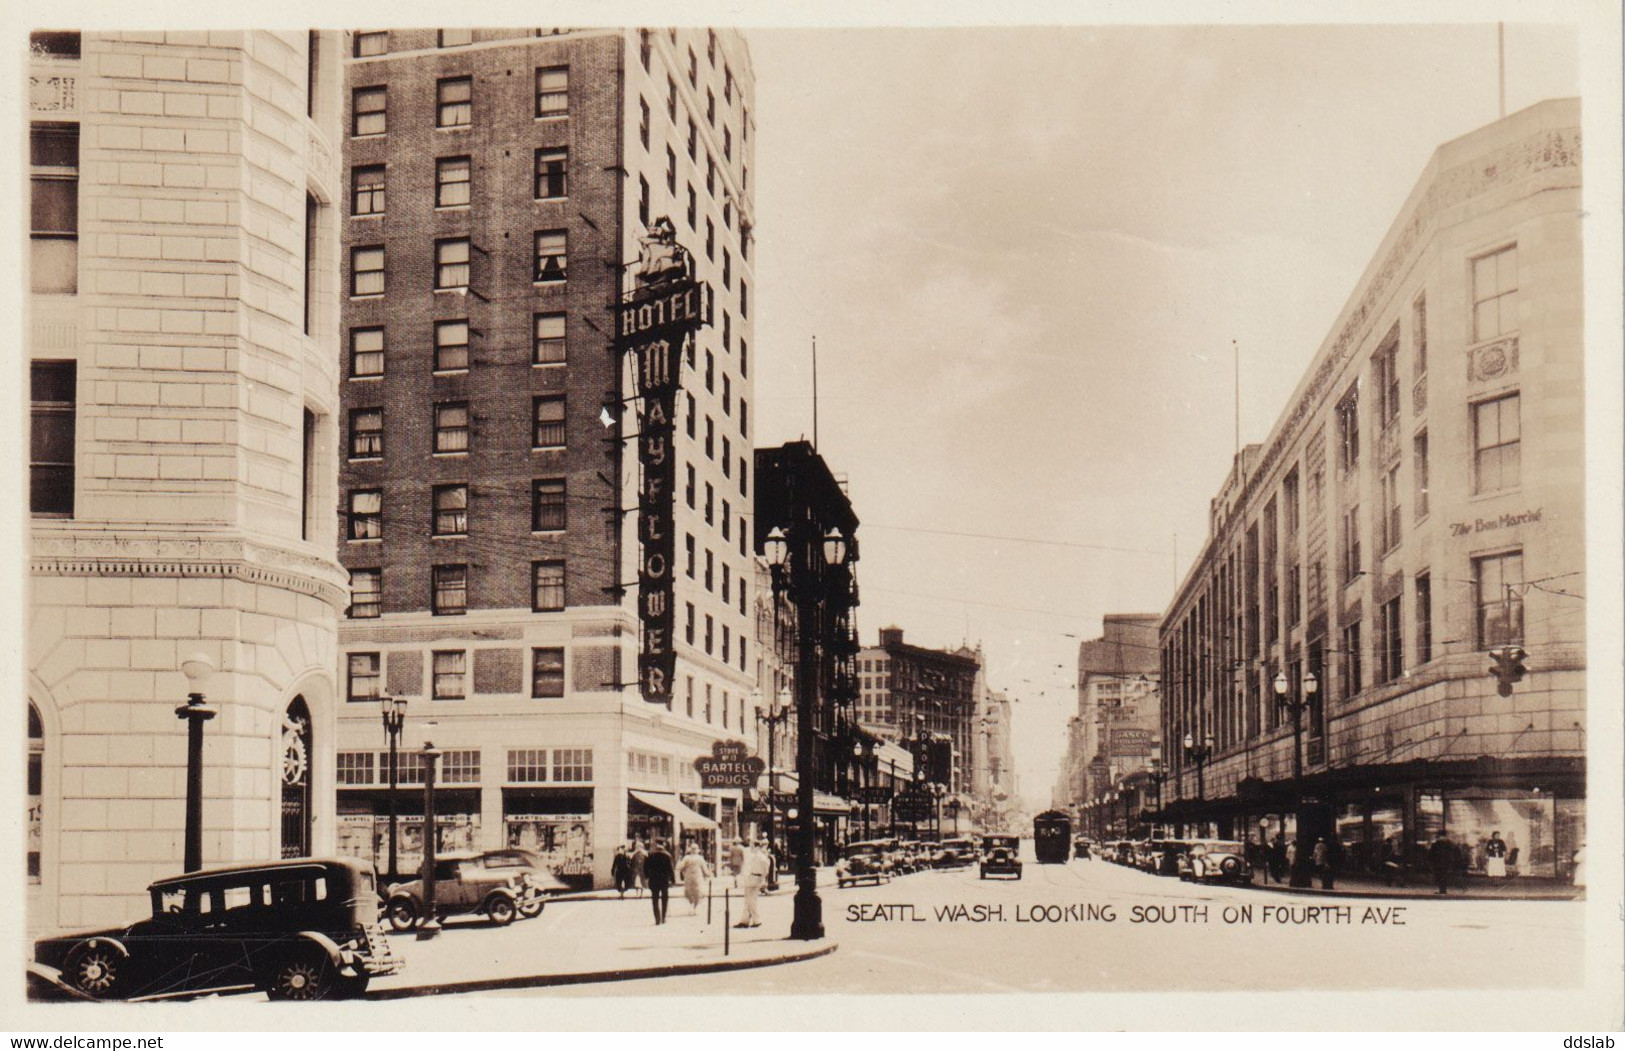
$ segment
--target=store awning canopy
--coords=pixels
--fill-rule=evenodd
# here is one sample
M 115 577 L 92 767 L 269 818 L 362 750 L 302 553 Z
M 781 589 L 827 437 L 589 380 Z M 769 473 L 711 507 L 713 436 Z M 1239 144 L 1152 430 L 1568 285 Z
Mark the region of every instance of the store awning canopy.
M 666 813 L 679 821 L 684 828 L 718 828 L 717 823 L 689 807 L 674 794 L 634 790 L 628 790 L 631 797 L 648 806 Z
M 816 813 L 847 814 L 851 813 L 853 806 L 851 802 L 843 798 L 820 791 L 814 791 L 814 809 Z

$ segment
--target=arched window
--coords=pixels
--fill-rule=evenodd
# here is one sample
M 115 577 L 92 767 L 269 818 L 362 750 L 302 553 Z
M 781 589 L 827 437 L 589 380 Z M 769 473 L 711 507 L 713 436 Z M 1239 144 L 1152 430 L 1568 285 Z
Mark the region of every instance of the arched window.
M 301 857 L 310 854 L 311 836 L 311 782 L 312 732 L 309 710 L 302 696 L 296 696 L 286 709 L 281 730 L 281 856 L 285 858 Z

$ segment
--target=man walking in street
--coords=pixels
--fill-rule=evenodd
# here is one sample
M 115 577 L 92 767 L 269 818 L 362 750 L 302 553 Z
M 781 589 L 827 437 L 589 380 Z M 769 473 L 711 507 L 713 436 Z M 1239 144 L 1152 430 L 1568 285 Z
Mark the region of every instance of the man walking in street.
M 1441 830 L 1428 852 L 1428 858 L 1437 884 L 1438 894 L 1446 896 L 1455 865 L 1456 851 L 1445 831 Z
M 1288 851 L 1284 833 L 1278 830 L 1269 848 L 1268 865 L 1269 875 L 1273 882 L 1278 884 L 1284 881 L 1288 863 Z
M 743 869 L 739 878 L 744 897 L 744 915 L 736 926 L 742 928 L 753 928 L 761 925 L 758 909 L 758 899 L 771 871 L 771 862 L 765 849 L 760 845 L 753 845 L 744 850 Z
M 645 865 L 648 855 L 641 839 L 636 842 L 630 858 L 632 870 L 633 881 L 640 896 L 646 884 Z
M 643 865 L 644 878 L 649 889 L 656 925 L 665 923 L 669 902 L 669 889 L 675 878 L 675 868 L 671 857 L 660 840 L 656 840 Z
M 624 894 L 632 885 L 632 866 L 627 847 L 623 845 L 617 848 L 612 861 L 611 874 L 619 898 L 624 898 Z

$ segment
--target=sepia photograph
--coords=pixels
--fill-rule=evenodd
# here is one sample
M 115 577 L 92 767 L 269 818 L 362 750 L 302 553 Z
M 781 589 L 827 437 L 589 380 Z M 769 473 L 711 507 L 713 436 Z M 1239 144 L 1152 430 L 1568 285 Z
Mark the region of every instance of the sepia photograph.
M 1437 3 L 1398 22 L 1329 3 L 1307 15 L 1202 4 L 1012 9 L 536 7 L 38 8 L 6 16 L 27 231 L 16 242 L 16 487 L 7 719 L 28 731 L 7 768 L 9 1003 L 33 1031 L 341 1030 L 552 1029 L 1619 1030 L 1625 1023 L 1621 850 L 1620 12 L 1582 0 L 1516 9 Z

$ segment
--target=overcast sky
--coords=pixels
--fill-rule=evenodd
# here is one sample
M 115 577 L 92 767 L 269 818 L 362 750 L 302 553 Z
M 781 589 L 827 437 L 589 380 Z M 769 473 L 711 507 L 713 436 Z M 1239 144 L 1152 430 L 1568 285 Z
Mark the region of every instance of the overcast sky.
M 757 86 L 758 443 L 768 445 L 812 434 L 810 340 L 819 337 L 819 449 L 849 486 L 860 519 L 863 639 L 894 623 L 923 646 L 983 643 L 991 684 L 1017 697 L 1016 756 L 1028 802 L 1046 806 L 1075 697 L 1077 641 L 1099 635 L 1103 613 L 1163 611 L 1183 573 L 1206 537 L 1207 504 L 1229 469 L 1236 438 L 1233 339 L 1241 351 L 1241 441 L 1264 439 L 1435 148 L 1498 117 L 1496 28 L 1480 27 L 749 30 Z M 1580 91 L 1576 40 L 1568 29 L 1514 25 L 1507 27 L 1507 111 Z

